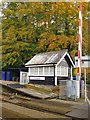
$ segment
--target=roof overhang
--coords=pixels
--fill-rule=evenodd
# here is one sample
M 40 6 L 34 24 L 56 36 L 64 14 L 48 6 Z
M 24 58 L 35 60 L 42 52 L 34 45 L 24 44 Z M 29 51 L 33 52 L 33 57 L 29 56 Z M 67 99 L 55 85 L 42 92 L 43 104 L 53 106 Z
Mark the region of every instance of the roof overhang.
M 57 64 L 58 66 L 60 64 L 65 57 L 66 56 L 68 56 L 69 60 L 70 60 L 71 66 L 75 68 L 74 62 L 72 60 L 70 56 L 66 51 L 65 53 Z
M 53 66 L 57 63 L 52 63 L 54 64 L 31 64 L 33 65 L 29 64 L 31 65 L 27 65 L 24 67 L 36 67 L 49 66 Z

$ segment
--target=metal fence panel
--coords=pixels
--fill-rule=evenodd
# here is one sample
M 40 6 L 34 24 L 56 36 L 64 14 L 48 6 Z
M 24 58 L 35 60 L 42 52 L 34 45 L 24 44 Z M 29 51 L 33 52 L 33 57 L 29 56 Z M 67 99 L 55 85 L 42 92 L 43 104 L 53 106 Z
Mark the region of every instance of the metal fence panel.
M 80 98 L 80 86 L 79 81 L 69 80 L 60 80 L 59 83 L 60 90 L 59 93 L 59 98 L 64 99 L 74 99 L 77 100 L 75 99 Z
M 59 91 L 60 89 L 59 94 L 59 98 L 63 99 L 67 99 L 67 90 L 66 86 L 67 80 L 60 80 L 59 83 Z

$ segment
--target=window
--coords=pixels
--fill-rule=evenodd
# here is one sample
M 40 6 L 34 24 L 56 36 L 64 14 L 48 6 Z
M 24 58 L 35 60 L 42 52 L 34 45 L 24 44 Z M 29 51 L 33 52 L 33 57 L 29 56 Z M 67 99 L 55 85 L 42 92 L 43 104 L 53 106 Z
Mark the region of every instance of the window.
M 57 75 L 60 76 L 60 66 L 57 66 Z
M 33 76 L 54 76 L 54 67 L 53 66 L 49 67 L 50 66 L 46 67 L 47 66 L 43 67 L 33 67 L 29 69 L 30 75 Z
M 30 75 L 34 75 L 34 68 L 30 68 Z
M 68 67 L 62 66 L 61 67 L 61 76 L 68 76 Z
M 39 67 L 39 76 L 43 76 L 43 67 Z
M 54 67 L 50 67 L 50 75 L 54 75 Z
M 37 75 L 38 75 L 38 67 L 34 67 L 36 68 L 30 68 L 30 75 L 34 75 L 32 76 Z
M 44 67 L 44 75 L 50 75 L 49 72 L 49 67 Z
M 34 75 L 38 75 L 38 67 L 37 67 L 35 68 L 34 69 Z

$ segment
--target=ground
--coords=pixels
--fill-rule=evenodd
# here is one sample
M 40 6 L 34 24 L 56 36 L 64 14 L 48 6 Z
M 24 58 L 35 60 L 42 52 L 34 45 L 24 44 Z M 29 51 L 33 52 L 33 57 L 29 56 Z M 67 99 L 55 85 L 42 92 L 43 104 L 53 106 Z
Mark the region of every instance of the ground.
M 72 106 L 74 105 L 77 106 L 82 105 L 84 103 L 84 99 L 78 99 L 77 101 L 73 101 L 69 99 L 65 100 L 61 100 L 54 96 L 56 98 L 51 99 L 52 97 L 51 93 L 52 93 L 57 96 L 59 91 L 59 87 L 58 86 L 54 87 L 56 86 L 51 87 L 49 85 L 48 87 L 35 85 L 25 85 L 24 88 L 14 88 L 16 89 L 9 88 L 7 87 L 7 83 L 10 84 L 8 83 L 12 84 L 11 83 L 6 81 L 2 83 L 5 85 L 2 93 L 3 93 L 1 97 L 0 95 L 0 99 L 3 100 L 3 117 L 4 115 L 7 116 L 11 117 L 9 115 L 11 114 L 12 117 L 12 112 L 15 112 L 13 113 L 15 117 L 16 117 L 17 111 L 16 113 L 18 106 L 20 106 L 22 107 L 19 107 L 19 111 L 21 111 L 20 109 L 24 109 L 24 108 L 29 110 L 29 112 L 33 111 L 32 112 L 31 118 L 32 116 L 35 117 L 34 114 L 34 113 L 38 113 L 42 118 L 43 116 L 42 117 L 43 112 L 45 114 L 44 116 L 45 118 L 49 118 L 51 116 L 56 118 L 57 117 L 62 118 L 64 117 L 69 118 L 65 115 L 69 112 L 73 110 Z M 20 114 L 17 117 L 18 117 L 22 116 L 22 112 L 17 112 Z M 25 115 L 24 117 L 30 117 L 30 116 L 28 116 L 25 112 L 24 116 Z M 13 111 L 13 105 L 15 109 L 14 110 L 16 111 Z M 29 95 L 31 95 L 32 93 L 33 97 Z M 38 119 L 39 116 L 36 115 Z M 16 83 L 15 83 L 13 84 L 18 84 Z M 39 96 L 39 98 L 36 97 Z M 24 111 L 22 110 L 23 112 L 24 114 Z M 27 94 L 28 92 L 28 96 Z M 25 94 L 22 94 L 23 93 Z M 48 96 L 50 97 L 47 97 Z M 34 98 L 35 97 L 37 98 Z

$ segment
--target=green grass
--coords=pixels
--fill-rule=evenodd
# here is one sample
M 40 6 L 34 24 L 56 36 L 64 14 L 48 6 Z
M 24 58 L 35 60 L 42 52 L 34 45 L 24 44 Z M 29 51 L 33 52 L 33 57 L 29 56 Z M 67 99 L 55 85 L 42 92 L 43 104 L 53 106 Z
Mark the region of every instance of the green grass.
M 41 110 L 52 111 L 50 112 L 58 113 L 63 115 L 72 110 L 70 107 L 63 106 L 63 107 L 58 106 L 48 105 L 40 103 L 36 104 L 38 103 L 32 101 L 25 103 L 29 106 L 27 107 L 32 107 L 37 108 Z
M 25 85 L 26 88 L 32 89 L 41 93 L 43 93 L 50 94 L 52 91 L 44 89 L 45 88 L 41 88 L 28 84 L 30 85 Z

